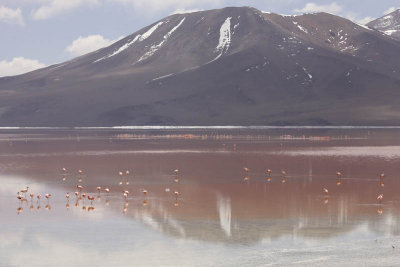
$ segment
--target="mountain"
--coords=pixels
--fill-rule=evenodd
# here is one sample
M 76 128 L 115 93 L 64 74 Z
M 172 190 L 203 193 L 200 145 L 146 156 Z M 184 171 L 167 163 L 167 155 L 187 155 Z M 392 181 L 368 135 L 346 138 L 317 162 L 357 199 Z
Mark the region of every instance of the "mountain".
M 400 40 L 400 9 L 393 12 L 375 20 L 367 24 L 367 26 L 371 28 L 382 32 L 390 36 L 395 39 Z
M 400 43 L 380 32 L 327 13 L 308 14 L 297 16 L 286 16 L 264 12 L 248 7 L 228 7 L 223 9 L 171 15 L 122 39 L 110 46 L 61 64 L 52 66 L 22 75 L 0 79 L 0 126 L 103 126 L 126 125 L 400 125 L 400 77 Z

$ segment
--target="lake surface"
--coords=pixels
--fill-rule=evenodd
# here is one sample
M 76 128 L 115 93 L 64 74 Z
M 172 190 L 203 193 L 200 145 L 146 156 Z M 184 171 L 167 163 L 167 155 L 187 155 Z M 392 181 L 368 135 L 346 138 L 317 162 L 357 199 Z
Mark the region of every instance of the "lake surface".
M 151 129 L 0 129 L 0 266 L 271 266 L 378 266 L 400 265 L 400 129 L 380 128 L 239 128 Z M 28 186 L 29 190 L 24 201 L 17 200 L 17 192 Z M 82 193 L 95 197 L 94 202 L 82 197 Z M 84 187 L 76 198 L 77 185 Z M 122 195 L 125 190 L 130 191 L 127 199 Z M 382 202 L 376 199 L 383 193 Z M 51 199 L 44 198 L 49 192 Z M 40 201 L 35 197 L 41 193 Z M 64 196 L 69 192 L 69 200 Z M 31 192 L 35 194 L 31 201 Z

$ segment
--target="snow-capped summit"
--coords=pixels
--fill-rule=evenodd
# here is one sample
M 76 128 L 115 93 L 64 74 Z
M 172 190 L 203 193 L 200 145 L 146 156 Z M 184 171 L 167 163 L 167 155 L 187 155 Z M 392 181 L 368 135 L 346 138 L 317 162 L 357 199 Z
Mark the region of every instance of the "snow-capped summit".
M 400 9 L 399 9 L 395 11 L 382 17 L 367 24 L 368 27 L 375 29 L 384 33 L 390 36 L 395 39 L 400 40 Z

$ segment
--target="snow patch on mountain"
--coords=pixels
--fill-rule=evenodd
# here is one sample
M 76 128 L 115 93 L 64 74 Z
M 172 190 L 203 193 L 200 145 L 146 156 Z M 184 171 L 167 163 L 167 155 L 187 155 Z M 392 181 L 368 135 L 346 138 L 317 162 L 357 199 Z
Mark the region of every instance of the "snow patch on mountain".
M 128 48 L 132 45 L 139 39 L 140 35 L 137 35 L 133 40 L 129 41 L 123 45 L 118 49 L 114 51 L 114 52 L 95 61 L 92 63 L 95 63 L 103 60 L 114 56 L 122 52 Z
M 164 22 L 162 21 L 158 23 L 152 27 L 147 31 L 139 37 L 139 41 L 143 41 L 152 35 L 153 32 L 157 30 L 157 28 L 159 28 Z
M 215 58 L 209 62 L 207 64 L 212 62 L 220 58 L 223 54 L 227 52 L 231 43 L 231 21 L 232 17 L 228 17 L 224 22 L 221 27 L 220 29 L 220 33 L 219 42 L 215 50 L 215 52 L 220 52 L 220 54 Z
M 178 24 L 165 35 L 164 35 L 163 39 L 159 44 L 153 45 L 150 47 L 149 51 L 144 54 L 138 61 L 139 62 L 145 60 L 155 54 L 165 43 L 176 30 L 182 25 L 186 18 L 183 18 Z
M 128 41 L 128 43 L 123 44 L 120 48 L 116 50 L 112 53 L 101 58 L 93 62 L 94 63 L 110 58 L 122 52 L 138 41 L 140 42 L 143 41 L 149 37 L 150 37 L 153 32 L 165 22 L 161 21 L 152 27 L 142 35 L 140 34 L 136 36 L 133 40 Z

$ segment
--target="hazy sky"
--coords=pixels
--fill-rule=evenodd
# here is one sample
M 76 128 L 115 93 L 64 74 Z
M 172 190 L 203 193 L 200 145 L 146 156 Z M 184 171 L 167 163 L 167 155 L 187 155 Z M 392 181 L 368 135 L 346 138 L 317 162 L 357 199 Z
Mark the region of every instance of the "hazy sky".
M 25 72 L 32 69 L 61 62 L 110 44 L 114 41 L 177 11 L 194 10 L 202 10 L 232 6 L 252 6 L 264 11 L 269 11 L 284 14 L 294 14 L 323 11 L 343 16 L 361 23 L 367 22 L 373 18 L 381 17 L 386 13 L 400 7 L 400 0 L 338 0 L 334 1 L 318 0 L 311 1 L 303 0 L 164 0 L 0 0 L 0 76 L 12 75 Z

